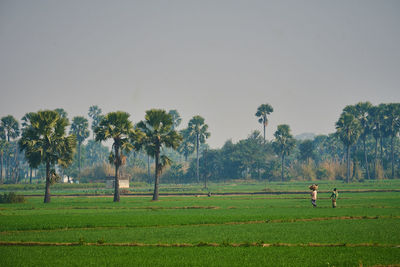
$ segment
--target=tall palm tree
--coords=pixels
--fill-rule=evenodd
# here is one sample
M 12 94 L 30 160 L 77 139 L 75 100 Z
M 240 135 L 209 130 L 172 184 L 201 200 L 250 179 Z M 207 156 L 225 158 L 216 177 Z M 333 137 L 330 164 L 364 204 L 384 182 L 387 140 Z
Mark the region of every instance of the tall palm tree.
M 392 180 L 394 177 L 394 140 L 398 133 L 399 133 L 400 127 L 400 103 L 391 103 L 386 105 L 386 107 L 384 111 L 384 122 L 383 124 L 386 132 L 391 139 L 391 169 L 392 175 L 391 173 Z
M 285 156 L 290 154 L 290 153 L 293 149 L 295 146 L 295 140 L 291 134 L 290 131 L 289 125 L 284 124 L 282 125 L 278 125 L 277 130 L 274 134 L 275 139 L 273 142 L 273 147 L 275 151 L 281 158 L 281 178 L 283 182 L 284 180 L 284 164 Z
M 259 123 L 263 124 L 264 142 L 266 141 L 266 128 L 268 124 L 268 119 L 267 115 L 271 114 L 273 112 L 273 108 L 271 105 L 267 104 L 263 104 L 259 106 L 255 115 L 257 117 L 259 117 Z
M 81 167 L 81 145 L 84 141 L 85 139 L 89 137 L 88 123 L 87 119 L 81 116 L 77 116 L 73 118 L 73 119 L 70 130 L 70 134 L 74 134 L 76 137 L 78 144 L 78 175 L 80 179 Z
M 178 132 L 173 129 L 173 123 L 172 116 L 164 110 L 156 109 L 153 109 L 146 111 L 145 119 L 136 124 L 136 130 L 132 138 L 138 150 L 144 147 L 148 155 L 152 156 L 155 160 L 155 180 L 153 198 L 154 201 L 158 200 L 159 196 L 159 188 L 160 176 L 162 169 L 162 167 L 169 163 L 169 159 L 165 156 L 160 156 L 162 146 L 170 148 L 177 149 L 182 139 Z
M 121 151 L 128 152 L 134 148 L 130 142 L 130 137 L 133 132 L 133 126 L 129 118 L 130 114 L 120 111 L 115 112 L 110 112 L 100 121 L 99 125 L 95 130 L 95 140 L 101 142 L 109 139 L 113 139 L 112 151 L 110 155 L 110 162 L 115 165 L 114 190 L 114 202 L 120 202 L 119 179 L 119 168 L 122 164 L 122 158 Z
M 53 168 L 55 164 L 65 165 L 71 163 L 76 147 L 76 139 L 74 135 L 66 136 L 66 128 L 69 123 L 67 118 L 61 117 L 56 111 L 44 110 L 30 115 L 26 126 L 23 129 L 22 136 L 18 143 L 21 151 L 25 151 L 25 156 L 31 166 L 37 166 L 41 163 L 45 163 L 46 167 L 46 185 L 44 203 L 50 203 L 50 186 L 58 176 Z
M 14 139 L 18 137 L 20 133 L 18 121 L 11 115 L 9 115 L 2 118 L 1 117 L 1 121 L 0 126 L 2 127 L 6 137 L 8 144 L 10 144 L 11 139 Z M 10 157 L 10 153 L 7 153 L 6 162 L 6 179 L 10 178 L 9 177 L 9 171 Z
M 197 161 L 196 168 L 197 166 L 196 171 L 197 182 L 200 182 L 199 175 L 199 149 L 200 143 L 204 144 L 207 138 L 209 138 L 211 134 L 206 130 L 208 130 L 208 126 L 205 122 L 204 118 L 198 115 L 196 115 L 189 121 L 188 126 L 189 132 L 191 137 L 195 138 L 196 146 L 196 157 Z
M 371 132 L 371 124 L 369 112 L 370 112 L 373 105 L 369 102 L 360 102 L 353 106 L 349 106 L 345 107 L 344 111 L 352 114 L 359 121 L 361 128 L 360 134 L 360 138 L 361 138 L 363 143 L 364 161 L 366 171 L 367 179 L 370 179 L 368 160 L 366 149 L 366 139 L 367 135 Z
M 31 117 L 36 113 L 33 112 L 28 112 L 23 116 L 21 120 L 22 120 L 21 127 L 22 125 L 22 130 L 27 127 L 29 126 L 29 122 Z M 32 184 L 32 175 L 33 169 L 35 169 L 39 167 L 40 162 L 36 165 L 31 162 L 28 162 L 30 171 L 29 178 L 30 184 Z M 33 160 L 33 162 L 37 163 L 39 161 L 37 160 Z
M 347 112 L 343 112 L 340 117 L 336 124 L 336 132 L 339 138 L 343 143 L 346 147 L 346 157 L 347 167 L 346 182 L 349 183 L 350 171 L 350 147 L 356 143 L 360 135 L 361 131 L 361 127 L 360 123 L 352 114 Z

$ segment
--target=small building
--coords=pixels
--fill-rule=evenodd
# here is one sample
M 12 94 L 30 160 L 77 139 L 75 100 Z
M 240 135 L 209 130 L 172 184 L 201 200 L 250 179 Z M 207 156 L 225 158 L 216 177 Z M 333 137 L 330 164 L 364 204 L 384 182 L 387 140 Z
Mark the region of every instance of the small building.
M 120 178 L 119 179 L 119 188 L 129 188 L 129 178 L 122 177 Z M 115 183 L 115 178 L 113 177 L 107 177 L 106 184 L 106 188 L 114 188 L 115 186 L 114 181 Z

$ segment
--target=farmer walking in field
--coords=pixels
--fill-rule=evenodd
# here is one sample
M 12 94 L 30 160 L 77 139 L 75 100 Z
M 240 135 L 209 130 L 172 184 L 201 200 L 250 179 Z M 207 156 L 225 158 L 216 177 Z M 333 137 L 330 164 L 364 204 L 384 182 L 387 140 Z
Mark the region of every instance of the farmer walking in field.
M 317 207 L 316 201 L 317 199 L 317 193 L 318 185 L 316 184 L 314 184 L 309 187 L 310 189 L 311 191 L 312 189 L 311 196 L 311 202 L 313 206 L 313 207 Z
M 336 208 L 336 201 L 338 197 L 338 193 L 336 188 L 334 188 L 332 193 L 330 197 L 332 201 L 332 208 Z

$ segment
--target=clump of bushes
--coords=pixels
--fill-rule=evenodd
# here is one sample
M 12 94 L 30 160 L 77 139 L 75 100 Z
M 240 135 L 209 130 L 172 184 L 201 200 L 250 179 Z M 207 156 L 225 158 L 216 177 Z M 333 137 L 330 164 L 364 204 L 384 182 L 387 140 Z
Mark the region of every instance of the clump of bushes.
M 9 192 L 11 193 L 5 193 L 2 195 L 0 195 L 0 203 L 24 203 L 26 201 L 24 196 L 22 195 L 18 195 L 13 192 Z

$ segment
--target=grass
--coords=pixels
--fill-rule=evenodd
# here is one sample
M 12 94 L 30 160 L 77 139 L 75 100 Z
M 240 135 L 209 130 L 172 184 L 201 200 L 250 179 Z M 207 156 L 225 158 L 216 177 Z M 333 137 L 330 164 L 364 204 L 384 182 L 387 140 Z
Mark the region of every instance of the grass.
M 341 193 L 336 210 L 331 208 L 329 193 L 319 192 L 318 208 L 311 208 L 309 194 L 224 196 L 200 197 L 161 197 L 159 201 L 153 202 L 150 197 L 122 197 L 120 203 L 113 203 L 111 197 L 53 197 L 50 204 L 42 204 L 42 197 L 28 197 L 26 203 L 16 204 L 0 204 L 0 266 L 52 266 L 56 265 L 71 266 L 87 265 L 92 266 L 301 266 L 364 266 L 400 264 L 400 232 L 398 228 L 400 221 L 400 197 L 398 192 Z M 295 192 L 305 183 L 281 185 Z M 358 188 L 375 189 L 370 185 L 363 185 Z M 243 189 L 250 185 L 239 185 Z

